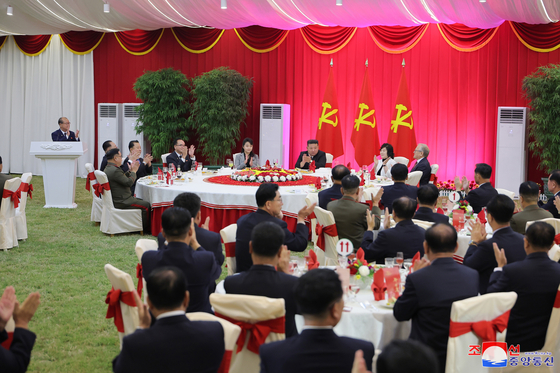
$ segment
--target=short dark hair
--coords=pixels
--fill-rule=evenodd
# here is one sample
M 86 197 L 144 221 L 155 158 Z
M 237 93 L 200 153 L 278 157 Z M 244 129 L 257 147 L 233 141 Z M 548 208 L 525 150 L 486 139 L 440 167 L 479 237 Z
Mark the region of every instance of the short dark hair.
M 417 197 L 420 204 L 429 205 L 433 205 L 436 203 L 439 196 L 439 192 L 437 188 L 434 184 L 427 184 L 420 187 L 417 192 Z
M 314 139 L 310 139 L 307 141 L 307 145 L 316 144 L 318 145 L 319 144 L 318 140 Z
M 427 229 L 425 235 L 425 239 L 427 244 L 431 251 L 435 253 L 445 253 L 454 252 L 457 245 L 457 231 L 448 223 L 438 223 Z
M 554 242 L 555 234 L 555 230 L 553 226 L 545 222 L 541 222 L 537 221 L 529 226 L 526 231 L 525 237 L 530 245 L 535 249 L 539 251 L 547 251 L 553 246 Z
M 394 164 L 391 168 L 391 173 L 393 180 L 397 181 L 401 181 L 401 182 L 406 180 L 408 175 L 408 168 L 403 164 L 396 163 L 398 164 Z
M 107 161 L 108 160 L 113 160 L 115 156 L 119 154 L 120 153 L 120 149 L 116 148 L 114 148 L 106 152 Z
M 525 200 L 531 202 L 538 201 L 539 193 L 540 189 L 539 187 L 535 182 L 531 181 L 526 181 L 521 184 L 519 188 L 519 195 L 523 197 L 524 199 Z
M 328 269 L 314 269 L 301 276 L 297 284 L 294 292 L 295 300 L 299 310 L 302 315 L 311 315 L 320 317 L 325 316 L 329 309 L 337 302 L 341 299 L 343 294 L 341 281 L 335 271 Z
M 112 141 L 113 140 L 105 140 L 107 141 L 103 142 L 102 147 L 104 152 L 107 152 L 107 148 L 108 150 L 111 145 Z
M 489 214 L 495 219 L 497 223 L 502 224 L 508 223 L 511 219 L 513 215 L 515 209 L 515 205 L 513 201 L 508 195 L 498 194 L 489 201 L 486 207 Z
M 334 167 L 331 172 L 332 174 L 333 179 L 337 181 L 341 181 L 345 176 L 350 175 L 350 170 L 345 166 L 341 164 L 339 164 Z
M 387 154 L 389 158 L 394 158 L 394 149 L 392 145 L 388 143 L 385 143 L 381 145 L 380 150 L 384 148 L 387 150 Z
M 175 138 L 173 141 L 173 146 L 176 146 L 178 141 L 183 141 L 183 139 L 181 138 Z
M 346 175 L 342 180 L 342 187 L 345 195 L 346 194 L 355 194 L 360 185 L 360 179 L 355 175 Z
M 251 234 L 251 238 L 253 253 L 254 253 L 260 256 L 271 258 L 276 256 L 284 243 L 285 238 L 285 234 L 282 228 L 277 224 L 273 222 L 261 222 L 254 227 Z
M 559 185 L 560 185 L 560 170 L 553 170 L 550 175 L 549 178 L 549 180 L 554 181 Z
M 164 211 L 161 217 L 161 223 L 163 231 L 167 239 L 181 239 L 185 237 L 188 233 L 190 228 L 191 222 L 191 216 L 190 212 L 186 209 L 178 207 L 171 207 Z
M 247 138 L 244 139 L 242 143 L 242 147 L 243 145 L 244 147 L 245 143 L 249 142 L 252 146 L 253 144 L 254 146 L 253 141 L 252 139 L 247 137 Z
M 478 173 L 483 179 L 487 179 L 491 178 L 492 172 L 492 168 L 490 165 L 483 163 L 478 163 L 476 165 L 474 173 L 476 174 Z
M 413 372 L 439 372 L 439 361 L 434 351 L 428 346 L 417 341 L 409 339 L 407 340 L 395 340 L 384 347 L 377 360 L 376 367 L 377 373 L 390 373 Z
M 188 289 L 188 282 L 183 272 L 176 267 L 168 267 L 160 267 L 153 270 L 146 280 L 147 286 L 147 290 L 149 294 L 149 298 L 154 307 L 158 309 L 171 309 L 179 307 L 185 299 L 185 293 Z
M 416 211 L 417 207 L 417 202 L 409 197 L 403 196 L 393 201 L 392 208 L 393 211 L 398 218 L 407 220 L 412 219 Z
M 273 201 L 279 188 L 278 184 L 272 183 L 262 183 L 259 187 L 257 191 L 255 196 L 256 198 L 256 202 L 258 207 L 264 207 L 267 201 Z
M 137 140 L 131 140 L 128 145 L 129 150 L 133 148 L 135 145 L 133 144 L 138 143 L 140 142 Z
M 64 122 L 63 118 L 65 118 L 65 117 L 61 117 L 58 119 L 58 123 L 59 125 L 64 123 Z
M 194 193 L 189 192 L 185 192 L 176 196 L 173 202 L 173 206 L 182 208 L 188 210 L 191 216 L 192 217 L 196 217 L 201 207 L 201 200 L 199 196 Z

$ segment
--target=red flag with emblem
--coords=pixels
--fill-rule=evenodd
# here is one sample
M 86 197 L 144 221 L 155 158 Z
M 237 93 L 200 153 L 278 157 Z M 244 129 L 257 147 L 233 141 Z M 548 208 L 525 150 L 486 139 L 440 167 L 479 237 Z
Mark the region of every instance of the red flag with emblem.
M 323 102 L 322 102 L 316 137 L 319 143 L 319 148 L 324 152 L 332 154 L 334 159 L 344 154 L 343 150 L 342 135 L 338 102 L 334 83 L 334 79 L 332 67 L 331 67 L 325 92 Z
M 355 117 L 351 140 L 355 150 L 355 159 L 360 166 L 364 165 L 368 165 L 373 162 L 373 158 L 379 150 L 379 141 L 373 96 L 370 84 L 368 70 L 366 68 L 357 111 Z
M 391 120 L 391 125 L 388 137 L 387 142 L 393 146 L 394 150 L 395 156 L 402 156 L 412 160 L 414 151 L 417 145 L 416 141 L 410 97 L 406 79 L 404 66 L 403 66 L 395 107 Z

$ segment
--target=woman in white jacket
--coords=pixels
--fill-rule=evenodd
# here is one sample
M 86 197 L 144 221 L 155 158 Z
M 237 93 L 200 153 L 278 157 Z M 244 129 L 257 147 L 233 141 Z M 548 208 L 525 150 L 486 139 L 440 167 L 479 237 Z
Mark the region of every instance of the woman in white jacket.
M 374 165 L 373 169 L 375 170 L 375 176 L 381 176 L 391 178 L 391 169 L 393 165 L 397 163 L 394 159 L 394 150 L 392 144 L 385 143 L 381 145 L 380 152 L 381 160 L 379 160 L 377 156 L 374 156 Z

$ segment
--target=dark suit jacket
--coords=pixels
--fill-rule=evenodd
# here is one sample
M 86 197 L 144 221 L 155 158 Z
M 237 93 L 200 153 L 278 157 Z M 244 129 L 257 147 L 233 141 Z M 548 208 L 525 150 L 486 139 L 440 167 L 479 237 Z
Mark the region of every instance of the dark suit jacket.
M 138 160 L 140 164 L 138 169 L 136 172 L 136 179 L 131 187 L 131 192 L 134 194 L 136 183 L 138 179 L 144 177 L 148 175 L 152 175 L 152 167 L 147 165 L 143 163 L 143 158 L 139 158 Z M 121 168 L 125 173 L 129 171 L 129 162 L 128 164 L 129 159 L 127 156 L 123 161 Z
M 431 167 L 429 162 L 427 158 L 423 158 L 420 162 L 417 162 L 411 171 L 411 172 L 418 171 L 422 171 L 423 174 L 420 180 L 419 184 L 420 186 L 428 184 L 430 180 L 431 174 Z
M 373 241 L 373 235 L 372 231 L 365 231 L 361 246 L 364 249 L 366 261 L 375 261 L 379 264 L 384 264 L 384 258 L 395 258 L 397 252 L 403 252 L 404 259 L 413 258 L 416 253 L 420 252 L 421 258 L 424 254 L 423 244 L 426 230 L 416 225 L 410 220 L 405 220 L 400 222 L 393 228 L 380 231 L 375 241 Z
M 12 177 L 6 174 L 0 174 L 0 206 L 1 206 L 4 187 L 6 181 L 12 178 Z
M 213 253 L 219 265 L 222 266 L 224 259 L 225 261 L 221 240 L 220 234 L 202 228 L 195 224 L 195 233 L 198 241 L 201 246 L 197 251 L 202 249 L 202 251 L 208 251 Z M 158 250 L 162 250 L 168 247 L 165 244 L 165 239 L 160 231 L 157 237 L 158 241 Z
M 419 207 L 415 214 L 413 218 L 414 219 L 437 223 L 449 223 L 449 217 L 446 216 L 442 214 L 436 213 L 433 212 L 433 210 L 427 207 Z
M 513 231 L 509 226 L 498 230 L 494 232 L 493 237 L 482 242 L 477 245 L 470 245 L 465 255 L 463 264 L 477 270 L 480 276 L 479 283 L 479 293 L 484 295 L 487 291 L 490 276 L 497 265 L 493 249 L 493 243 L 496 242 L 499 248 L 504 248 L 508 264 L 525 259 L 526 255 L 524 248 L 523 236 Z
M 521 351 L 535 351 L 541 349 L 544 345 L 549 320 L 560 282 L 560 264 L 549 259 L 547 252 L 537 252 L 529 255 L 523 260 L 504 266 L 502 271 L 493 272 L 490 278 L 490 284 L 487 292 L 502 292 L 515 291 L 519 297 L 511 311 L 506 336 L 506 343 L 515 345 L 519 344 Z
M 100 171 L 104 171 L 105 167 L 106 169 L 107 163 L 107 158 L 105 154 L 102 159 L 101 165 L 100 165 L 99 169 Z
M 326 153 L 318 149 L 318 153 L 311 159 L 316 162 L 315 163 L 316 168 L 324 168 L 326 164 Z M 301 163 L 303 159 L 303 155 L 309 155 L 307 150 L 300 153 L 300 154 L 297 161 L 296 160 L 295 168 L 308 169 L 309 169 L 309 167 L 310 163 L 305 163 L 303 167 L 300 166 L 300 162 Z
M 27 368 L 30 362 L 32 348 L 36 339 L 36 335 L 32 332 L 26 329 L 20 328 L 15 328 L 11 345 L 9 351 L 0 346 L 0 368 L 2 373 L 22 373 L 27 371 Z M 7 333 L 4 329 L 0 334 L 0 344 L 8 339 Z
M 294 297 L 294 289 L 298 281 L 297 277 L 281 272 L 276 271 L 274 267 L 267 265 L 253 265 L 249 270 L 235 275 L 226 277 L 224 284 L 224 288 L 227 294 L 238 294 L 259 296 L 263 296 L 276 299 L 283 298 L 285 301 L 285 308 L 286 312 L 285 319 L 285 329 L 286 337 L 297 335 L 297 331 L 295 323 L 296 305 Z
M 174 164 L 177 170 L 179 166 L 180 167 L 182 172 L 190 171 L 192 166 L 192 161 L 188 155 L 186 161 L 184 161 L 180 158 L 179 157 L 175 151 L 174 151 L 168 155 L 166 159 L 166 161 L 168 165 L 168 167 L 172 164 Z
M 190 293 L 190 301 L 187 312 L 205 312 L 212 313 L 209 301 L 209 287 L 221 274 L 221 268 L 218 264 L 213 254 L 205 251 L 193 250 L 188 244 L 177 242 L 169 242 L 166 250 L 156 251 L 146 251 L 141 258 L 143 276 L 146 280 L 152 271 L 157 268 L 167 266 L 173 266 L 182 270 L 186 277 L 188 282 L 188 289 Z
M 449 333 L 450 315 L 452 302 L 478 296 L 478 273 L 472 269 L 456 263 L 452 258 L 440 258 L 433 261 L 431 265 L 415 272 L 407 276 L 404 292 L 396 301 L 393 311 L 395 318 L 399 321 L 412 320 L 410 339 L 417 340 L 433 348 L 437 355 L 440 363 L 440 373 L 445 371 L 446 352 Z
M 334 200 L 338 200 L 338 199 L 342 198 L 341 188 L 341 184 L 332 184 L 334 185 L 318 193 L 318 206 L 326 210 L 327 208 L 328 203 L 329 203 Z
M 551 198 L 549 198 L 546 204 L 543 204 L 542 201 L 539 201 L 539 207 L 540 207 L 548 211 L 552 214 L 554 218 L 560 218 L 560 214 L 554 204 L 554 200 L 556 196 L 560 195 L 560 192 L 558 192 Z
M 222 360 L 225 350 L 223 329 L 220 323 L 209 321 L 191 321 L 185 316 L 181 315 L 158 319 L 154 325 L 147 329 L 138 329 L 132 334 L 124 337 L 120 354 L 113 361 L 113 369 L 114 373 L 125 372 L 187 372 L 206 373 L 217 372 Z
M 261 345 L 259 353 L 261 360 L 261 373 L 324 373 L 328 372 L 345 373 L 351 373 L 354 355 L 357 350 L 363 350 L 367 369 L 371 372 L 374 347 L 371 342 L 345 337 L 338 337 L 332 329 L 306 329 L 299 335 L 284 340 Z
M 394 185 L 390 186 L 383 187 L 384 191 L 380 201 L 385 208 L 389 208 L 389 212 L 392 213 L 392 204 L 394 200 L 404 196 L 406 196 L 416 201 L 417 196 L 417 192 L 418 188 L 415 186 L 408 185 L 403 182 L 396 182 Z
M 366 213 L 369 208 L 366 204 L 357 203 L 352 197 L 346 197 L 344 196 L 340 199 L 329 203 L 327 209 L 332 212 L 335 220 L 339 239 L 345 238 L 350 240 L 356 250 L 360 247 L 363 238 L 364 232 L 368 229 Z M 373 214 L 375 214 L 375 221 L 376 225 L 373 229 L 379 229 L 381 212 L 377 206 L 374 206 L 372 210 Z
M 551 218 L 554 216 L 550 212 L 540 208 L 536 205 L 529 205 L 524 210 L 513 215 L 512 219 L 510 221 L 510 225 L 513 230 L 521 234 L 525 234 L 526 228 L 526 222 L 531 221 L 539 220 L 547 218 Z
M 466 198 L 469 203 L 472 207 L 474 213 L 479 213 L 483 207 L 485 207 L 492 198 L 498 194 L 495 188 L 489 183 L 484 183 L 478 188 L 472 190 L 467 194 Z
M 59 129 L 51 133 L 52 141 L 80 141 L 80 140 L 76 138 L 75 134 L 73 131 L 69 131 L 70 133 L 69 137 L 67 139 L 63 132 Z
M 269 221 L 276 223 L 282 228 L 285 234 L 285 238 L 284 243 L 290 251 L 303 252 L 307 247 L 309 231 L 305 224 L 297 224 L 295 233 L 289 232 L 286 222 L 273 216 L 261 209 L 257 209 L 257 211 L 250 213 L 239 218 L 237 222 L 236 245 L 236 258 L 237 272 L 242 272 L 248 270 L 252 265 L 252 259 L 249 250 L 249 242 L 251 239 L 251 234 L 254 227 L 260 222 Z

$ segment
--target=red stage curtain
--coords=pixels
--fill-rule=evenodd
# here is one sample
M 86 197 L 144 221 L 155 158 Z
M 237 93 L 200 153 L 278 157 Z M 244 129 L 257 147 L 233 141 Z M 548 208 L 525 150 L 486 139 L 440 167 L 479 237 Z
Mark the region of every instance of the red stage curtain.
M 123 49 L 129 53 L 138 56 L 147 54 L 154 49 L 163 35 L 165 29 L 158 30 L 150 31 L 136 30 L 113 33 Z
M 249 26 L 249 27 L 234 29 L 237 35 L 243 44 L 253 52 L 262 53 L 267 53 L 277 48 L 285 39 L 289 31 L 263 27 L 259 26 Z
M 72 31 L 65 33 L 59 35 L 65 47 L 73 53 L 80 55 L 89 53 L 95 49 L 99 44 L 103 38 L 105 34 L 100 32 L 90 31 L 79 32 Z
M 327 27 L 315 25 L 311 25 L 300 28 L 301 34 L 309 47 L 316 52 L 322 54 L 330 54 L 335 53 L 343 49 L 350 41 L 357 31 L 357 27 L 342 27 L 338 26 L 332 27 Z
M 560 24 L 558 23 L 540 24 L 534 25 L 522 23 L 509 22 L 513 31 L 516 35 L 521 43 L 522 43 L 528 48 L 537 52 L 550 52 L 560 48 Z
M 36 56 L 43 52 L 47 47 L 51 40 L 52 35 L 13 35 L 14 39 L 18 48 L 27 56 Z
M 0 36 L 0 48 L 1 50 L 4 45 L 7 39 L 7 36 Z
M 426 24 L 415 27 L 391 26 L 369 26 L 367 28 L 374 42 L 384 51 L 388 53 L 402 53 L 407 51 L 414 47 L 420 40 L 430 25 Z
M 439 31 L 446 42 L 453 48 L 463 52 L 470 52 L 475 51 L 487 45 L 497 32 L 498 28 L 490 29 L 484 29 L 472 28 L 464 25 L 458 24 L 449 25 L 445 24 L 437 24 Z
M 176 28 L 171 28 L 172 33 L 179 44 L 186 50 L 192 53 L 203 53 L 209 51 L 219 40 L 222 36 L 225 30 L 213 29 L 180 27 Z

